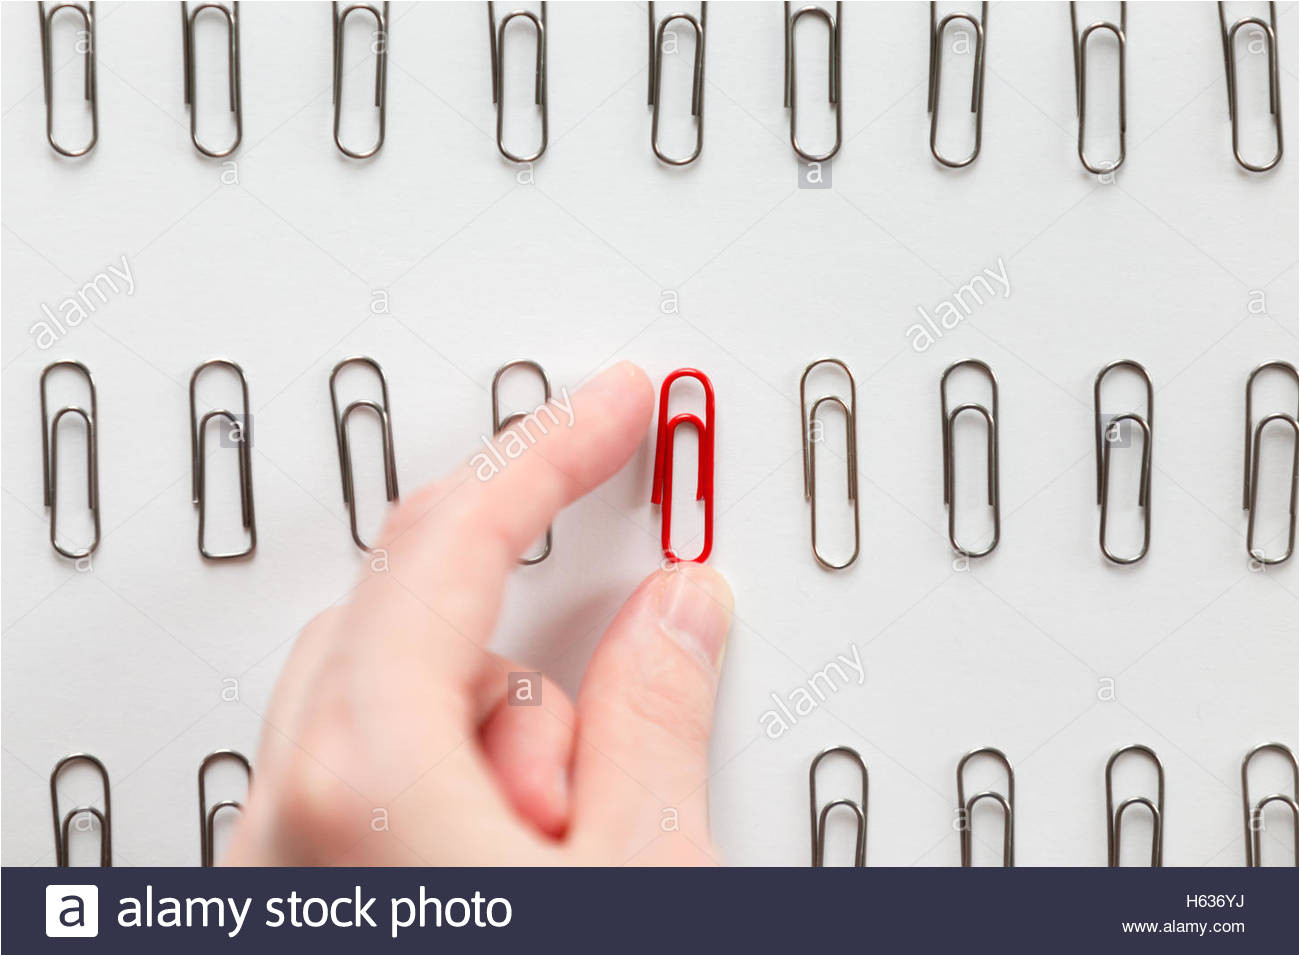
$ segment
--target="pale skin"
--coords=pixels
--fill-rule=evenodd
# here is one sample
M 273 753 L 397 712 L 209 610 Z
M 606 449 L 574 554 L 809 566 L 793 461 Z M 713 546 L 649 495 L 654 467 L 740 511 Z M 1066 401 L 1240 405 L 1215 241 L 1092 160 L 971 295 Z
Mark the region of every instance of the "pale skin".
M 599 486 L 631 458 L 651 427 L 655 395 L 646 374 L 628 362 L 600 373 L 573 396 L 574 425 L 554 428 L 491 480 L 481 482 L 468 466 L 402 500 L 388 517 L 378 545 L 388 553 L 388 571 L 366 569 L 347 603 L 325 611 L 304 628 L 279 679 L 266 715 L 253 788 L 225 862 L 236 865 L 694 865 L 720 862 L 710 839 L 707 798 L 708 750 L 720 666 L 734 604 L 726 580 L 706 565 L 686 564 L 654 571 L 630 596 L 592 654 L 575 703 L 549 679 L 542 684 L 542 706 L 506 706 L 507 673 L 539 670 L 488 651 L 508 579 L 561 509 Z

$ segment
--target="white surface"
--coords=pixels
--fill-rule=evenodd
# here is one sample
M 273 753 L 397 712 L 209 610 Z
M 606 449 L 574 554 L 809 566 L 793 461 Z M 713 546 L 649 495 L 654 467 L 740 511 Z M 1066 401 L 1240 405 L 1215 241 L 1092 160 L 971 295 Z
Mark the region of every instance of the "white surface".
M 782 105 L 780 5 L 719 3 L 710 8 L 704 157 L 691 169 L 663 169 L 649 153 L 644 7 L 623 3 L 550 5 L 551 146 L 529 187 L 496 155 L 481 4 L 394 4 L 387 145 L 370 164 L 346 162 L 331 144 L 329 11 L 324 3 L 243 5 L 244 138 L 235 187 L 189 146 L 174 6 L 100 4 L 100 145 L 87 161 L 62 162 L 45 146 L 36 19 L 26 3 L 3 5 L 4 864 L 52 863 L 46 773 L 60 755 L 82 749 L 101 756 L 112 774 L 118 864 L 196 864 L 194 772 L 201 755 L 219 746 L 254 751 L 261 711 L 298 627 L 347 590 L 359 566 L 340 496 L 325 378 L 335 360 L 373 354 L 389 374 L 402 489 L 410 491 L 453 465 L 488 427 L 490 376 L 511 357 L 541 360 L 558 389 L 623 356 L 660 377 L 682 364 L 705 369 L 718 391 L 717 534 L 713 562 L 734 584 L 738 614 L 721 685 L 711 784 L 715 837 L 731 864 L 807 864 L 807 762 L 831 743 L 858 746 L 872 769 L 869 864 L 956 865 L 953 765 L 968 747 L 1000 745 L 1017 766 L 1020 865 L 1104 863 L 1103 761 L 1119 744 L 1151 743 L 1167 764 L 1167 864 L 1240 864 L 1239 760 L 1264 738 L 1297 744 L 1297 561 L 1261 574 L 1247 568 L 1240 494 L 1242 387 L 1257 362 L 1297 356 L 1297 202 L 1294 151 L 1272 175 L 1247 176 L 1231 160 L 1218 22 L 1212 4 L 1130 4 L 1128 160 L 1114 185 L 1100 185 L 1077 164 L 1068 12 L 1064 3 L 993 5 L 983 154 L 969 171 L 941 170 L 927 152 L 925 5 L 850 4 L 844 31 L 844 143 L 829 190 L 798 190 Z M 623 597 L 658 561 L 658 513 L 649 506 L 650 437 L 615 480 L 557 520 L 552 559 L 514 575 L 498 644 L 575 686 L 592 647 Z M 259 550 L 252 562 L 218 567 L 200 561 L 188 489 L 186 379 L 196 363 L 216 354 L 242 361 L 253 393 Z M 1106 361 L 1141 359 L 1157 385 L 1152 554 L 1136 568 L 1109 567 L 1097 552 L 1091 429 L 1091 379 Z M 858 377 L 863 554 L 851 570 L 830 575 L 813 564 L 800 482 L 797 387 L 805 363 L 826 354 L 846 359 Z M 41 499 L 37 377 L 44 363 L 72 356 L 89 364 L 99 385 L 104 536 L 91 573 L 77 573 L 50 551 Z M 950 361 L 984 357 L 1001 382 L 1003 540 L 967 573 L 953 572 L 940 489 L 937 376 Z M 126 254 L 138 283 L 45 353 L 27 332 L 41 313 Z M 853 644 L 867 665 L 866 684 L 841 690 L 778 741 L 762 737 L 761 714 Z M 907 326 L 1001 257 L 1013 286 L 922 355 L 908 347 Z M 1297 9 L 1279 3 L 1285 133 L 1297 141 Z M 964 501 L 979 487 L 978 432 L 959 441 Z M 511 45 L 513 104 L 525 103 L 528 40 Z M 800 40 L 801 63 L 815 71 L 825 47 L 811 24 Z M 843 479 L 827 456 L 822 499 L 834 507 Z M 825 89 L 812 72 L 802 85 L 811 123 Z M 686 75 L 671 61 L 665 79 L 679 113 Z M 961 69 L 948 69 L 944 103 L 960 104 Z M 680 293 L 681 315 L 659 314 L 662 290 Z M 392 315 L 369 314 L 374 290 L 391 295 Z M 229 488 L 234 466 L 217 458 L 214 485 Z M 225 678 L 238 679 L 242 701 L 220 701 Z M 1118 702 L 1097 701 L 1103 678 L 1117 681 Z M 364 97 L 370 80 L 362 66 L 347 76 Z M 1248 312 L 1252 293 L 1263 293 L 1267 315 Z M 65 93 L 80 77 L 72 66 L 58 75 Z

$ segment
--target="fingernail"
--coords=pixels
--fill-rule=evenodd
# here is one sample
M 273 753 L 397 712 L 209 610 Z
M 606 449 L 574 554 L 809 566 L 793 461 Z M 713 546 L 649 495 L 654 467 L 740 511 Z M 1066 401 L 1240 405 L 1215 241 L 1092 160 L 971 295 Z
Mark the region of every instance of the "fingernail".
M 731 622 L 734 600 L 727 582 L 716 572 L 702 565 L 691 563 L 682 563 L 669 573 L 670 579 L 662 592 L 660 626 L 673 640 L 712 670 L 720 666 Z

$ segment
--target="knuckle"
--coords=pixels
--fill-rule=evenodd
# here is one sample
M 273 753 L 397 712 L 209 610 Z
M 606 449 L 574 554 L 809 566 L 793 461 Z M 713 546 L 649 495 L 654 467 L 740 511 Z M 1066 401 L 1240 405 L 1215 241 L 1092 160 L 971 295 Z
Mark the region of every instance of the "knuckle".
M 426 524 L 440 515 L 453 491 L 445 479 L 423 486 L 413 494 L 401 497 L 389 507 L 377 539 L 378 547 L 387 549 L 392 547 L 398 540 L 419 526 Z
M 651 669 L 645 679 L 636 682 L 628 688 L 626 702 L 629 709 L 640 719 L 665 731 L 673 740 L 694 750 L 707 750 L 712 726 L 713 690 L 697 665 L 674 646 L 661 655 L 658 662 L 647 664 Z
M 360 796 L 336 769 L 340 760 L 351 760 L 357 755 L 348 742 L 341 743 L 336 730 L 313 729 L 286 757 L 276 801 L 277 828 L 282 838 L 310 853 L 329 856 L 339 848 L 349 845 L 357 839 L 359 825 L 365 821 L 357 806 Z M 346 748 L 350 750 L 349 756 L 340 752 Z
M 440 532 L 450 541 L 455 541 L 458 552 L 464 555 L 476 555 L 487 559 L 494 558 L 497 551 L 510 551 L 513 529 L 506 523 L 505 512 L 500 501 L 477 488 L 462 494 L 459 493 L 445 504 L 445 512 L 439 517 Z

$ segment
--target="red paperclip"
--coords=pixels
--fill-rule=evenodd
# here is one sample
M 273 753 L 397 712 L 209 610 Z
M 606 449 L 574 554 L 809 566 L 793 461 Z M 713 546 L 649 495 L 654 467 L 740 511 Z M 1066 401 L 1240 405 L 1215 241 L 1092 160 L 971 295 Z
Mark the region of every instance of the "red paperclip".
M 660 393 L 654 473 L 651 502 L 662 506 L 661 543 L 665 557 L 674 562 L 683 560 L 676 555 L 671 546 L 671 510 L 672 506 L 673 442 L 676 429 L 684 423 L 694 427 L 698 436 L 698 475 L 696 500 L 704 500 L 704 543 L 700 553 L 689 561 L 703 563 L 711 554 L 713 535 L 714 473 L 714 394 L 711 382 L 701 371 L 691 368 L 681 368 L 664 378 Z M 683 377 L 694 378 L 701 384 L 705 395 L 705 421 L 691 413 L 681 413 L 668 420 L 668 401 L 670 388 L 676 380 Z

